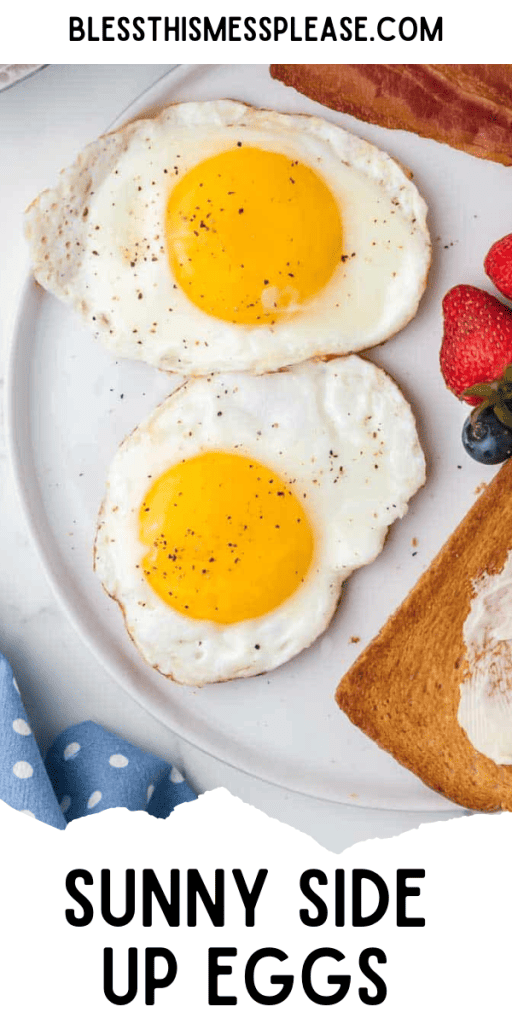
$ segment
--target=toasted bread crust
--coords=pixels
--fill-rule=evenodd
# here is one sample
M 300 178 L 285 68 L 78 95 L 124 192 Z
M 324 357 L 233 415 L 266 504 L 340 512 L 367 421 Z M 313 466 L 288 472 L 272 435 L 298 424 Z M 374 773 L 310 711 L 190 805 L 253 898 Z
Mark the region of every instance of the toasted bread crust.
M 433 789 L 463 806 L 481 811 L 512 810 L 512 766 L 499 766 L 475 750 L 457 720 L 460 691 L 466 660 L 463 629 L 473 594 L 473 583 L 484 573 L 494 574 L 502 569 L 512 544 L 512 464 L 511 460 L 503 466 L 460 524 L 402 604 L 340 682 L 335 695 L 338 705 L 359 728 Z
M 367 65 L 271 65 L 271 75 L 320 103 L 368 122 L 394 129 L 403 129 L 443 142 L 477 156 L 507 165 L 512 164 L 512 65 L 401 65 L 397 64 Z

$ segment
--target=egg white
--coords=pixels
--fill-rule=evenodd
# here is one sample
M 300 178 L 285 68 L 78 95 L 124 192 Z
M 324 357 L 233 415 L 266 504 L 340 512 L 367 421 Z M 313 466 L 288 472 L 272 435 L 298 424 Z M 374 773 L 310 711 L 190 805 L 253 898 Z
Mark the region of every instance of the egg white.
M 174 104 L 155 118 L 136 121 L 88 146 L 73 166 L 62 173 L 56 187 L 41 194 L 26 213 L 26 230 L 35 276 L 44 287 L 75 307 L 97 336 L 118 355 L 144 360 L 162 369 L 196 375 L 229 370 L 270 371 L 318 355 L 351 353 L 382 342 L 404 326 L 414 315 L 425 286 L 431 256 L 425 203 L 403 169 L 384 152 L 321 118 L 259 110 L 232 100 Z M 344 258 L 325 287 L 291 318 L 264 325 L 231 324 L 210 316 L 194 305 L 173 279 L 166 249 L 164 224 L 168 194 L 187 171 L 206 158 L 235 146 L 236 142 L 282 153 L 313 168 L 323 177 L 339 206 L 343 227 Z
M 406 512 L 408 500 L 424 481 L 425 465 L 411 410 L 395 384 L 381 369 L 356 356 L 302 365 L 263 377 L 238 374 L 216 375 L 187 381 L 123 442 L 111 466 L 97 534 L 94 566 L 105 589 L 122 606 L 127 630 L 148 663 L 177 682 L 196 685 L 258 674 L 282 664 L 310 644 L 327 627 L 339 600 L 343 580 L 356 568 L 373 560 L 382 548 L 389 525 Z M 163 602 L 148 584 L 139 565 L 144 549 L 138 539 L 138 511 L 148 489 L 148 477 L 156 478 L 173 464 L 214 448 L 252 456 L 281 475 L 300 499 L 314 528 L 316 547 L 314 563 L 302 585 L 288 600 L 268 614 L 236 624 L 224 625 L 187 618 Z

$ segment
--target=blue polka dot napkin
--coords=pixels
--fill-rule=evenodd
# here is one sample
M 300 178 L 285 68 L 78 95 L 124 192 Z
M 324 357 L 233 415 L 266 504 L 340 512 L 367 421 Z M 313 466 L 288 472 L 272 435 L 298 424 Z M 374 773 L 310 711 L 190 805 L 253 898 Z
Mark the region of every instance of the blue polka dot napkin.
M 109 808 L 122 806 L 132 810 L 146 809 L 153 816 L 166 818 L 177 804 L 195 799 L 196 795 L 177 770 L 158 757 L 143 751 L 92 722 L 86 722 L 68 728 L 54 741 L 44 762 L 29 724 L 12 670 L 4 657 L 0 653 L 0 798 L 9 805 L 62 830 L 73 819 Z

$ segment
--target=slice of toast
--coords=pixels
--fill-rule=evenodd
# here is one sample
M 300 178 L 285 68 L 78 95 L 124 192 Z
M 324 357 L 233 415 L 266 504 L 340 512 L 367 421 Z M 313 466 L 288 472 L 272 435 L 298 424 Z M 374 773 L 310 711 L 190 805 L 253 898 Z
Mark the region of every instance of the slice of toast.
M 457 721 L 458 705 L 466 658 L 463 629 L 473 595 L 473 582 L 484 573 L 500 572 L 512 547 L 512 458 L 498 472 L 402 604 L 341 680 L 335 695 L 338 705 L 358 727 L 431 788 L 463 806 L 481 811 L 512 810 L 512 766 L 500 766 L 475 750 Z

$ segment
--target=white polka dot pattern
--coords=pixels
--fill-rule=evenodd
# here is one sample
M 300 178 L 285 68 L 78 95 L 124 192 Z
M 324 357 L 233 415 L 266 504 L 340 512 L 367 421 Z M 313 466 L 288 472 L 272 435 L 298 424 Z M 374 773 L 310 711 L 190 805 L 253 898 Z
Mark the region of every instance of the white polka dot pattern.
M 31 729 L 29 725 L 25 720 L 21 718 L 16 718 L 13 722 L 12 726 L 14 731 L 18 734 L 23 736 L 27 736 L 31 734 Z
M 109 759 L 109 763 L 112 767 L 119 768 L 123 768 L 127 766 L 129 762 L 127 757 L 121 754 L 117 753 L 112 755 Z
M 65 821 L 59 806 L 53 783 L 57 775 L 50 776 L 47 772 L 17 685 L 12 668 L 4 656 L 0 652 L 0 799 L 27 816 L 60 829 L 65 828 Z
M 133 811 L 146 809 L 155 817 L 166 818 L 177 804 L 193 800 L 195 796 L 180 772 L 155 754 L 142 750 L 91 721 L 69 727 L 54 740 L 43 761 L 9 662 L 0 653 L 0 799 L 29 817 L 61 829 L 77 818 L 121 806 Z
M 63 756 L 64 760 L 68 760 L 76 756 L 81 749 L 81 745 L 77 742 L 72 742 L 66 746 L 63 752 Z

